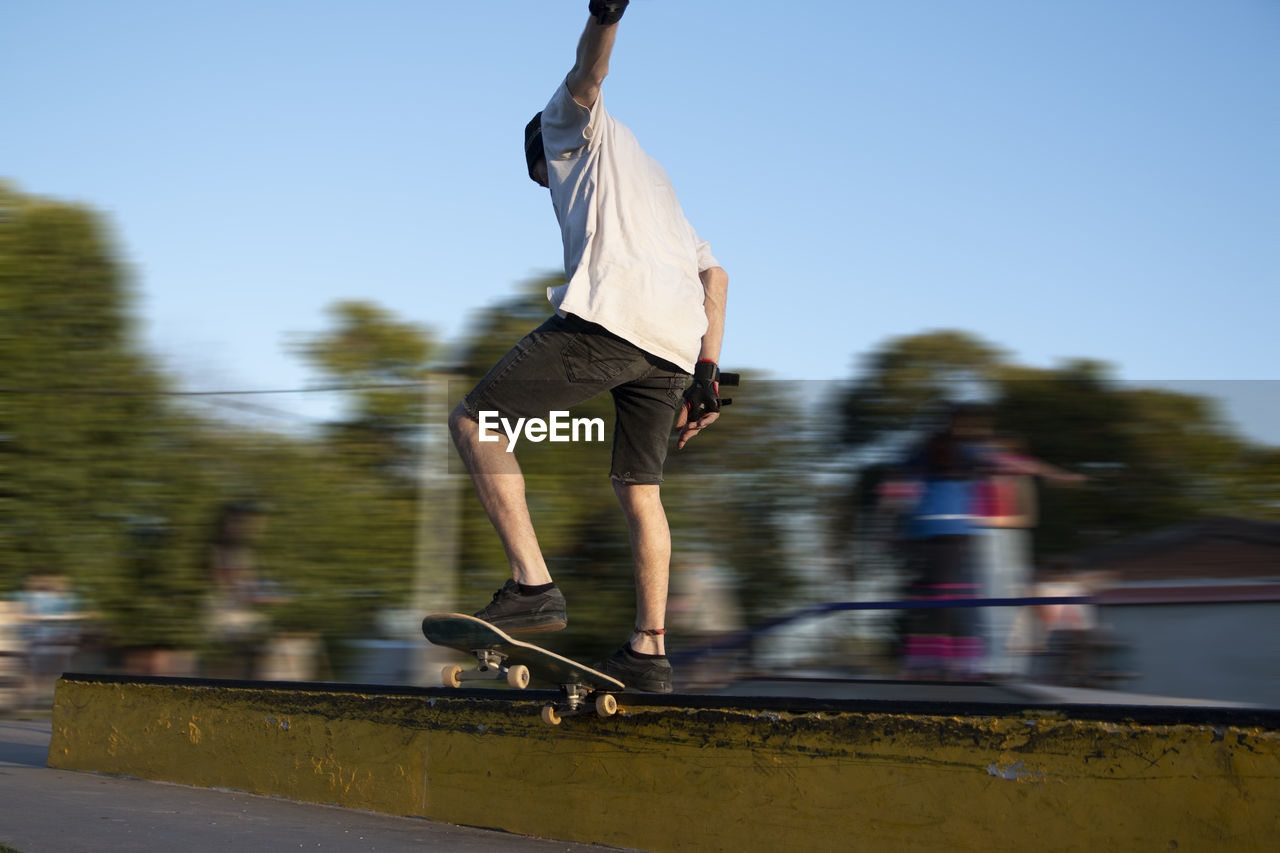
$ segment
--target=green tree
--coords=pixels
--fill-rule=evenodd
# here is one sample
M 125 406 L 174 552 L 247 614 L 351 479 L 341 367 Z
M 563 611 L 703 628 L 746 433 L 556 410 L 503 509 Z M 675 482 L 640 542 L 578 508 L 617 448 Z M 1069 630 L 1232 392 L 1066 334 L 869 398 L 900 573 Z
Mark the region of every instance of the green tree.
M 1032 456 L 1092 478 L 1082 489 L 1040 488 L 1041 523 L 1035 541 L 1037 554 L 1060 554 L 1205 515 L 1276 517 L 1278 493 L 1266 476 L 1275 470 L 1275 449 L 1253 447 L 1235 434 L 1209 398 L 1161 389 L 1137 387 L 1116 381 L 1105 364 L 1083 358 L 1047 370 L 1015 365 L 991 345 L 961 332 L 936 332 L 890 340 L 867 360 L 864 369 L 837 403 L 839 436 L 844 446 L 862 454 L 834 513 L 837 540 L 857 529 L 852 519 L 874 502 L 874 485 L 887 474 L 886 463 L 923 435 L 950 403 L 980 400 L 991 406 L 996 437 L 1017 443 Z
M 223 504 L 250 501 L 260 507 L 264 530 L 254 543 L 253 560 L 260 580 L 275 590 L 281 602 L 267 609 L 274 630 L 313 633 L 324 638 L 331 661 L 340 670 L 350 641 L 372 635 L 379 610 L 405 604 L 411 581 L 414 530 L 412 493 L 382 473 L 349 462 L 322 442 L 230 428 L 205 426 L 198 430 L 198 445 L 192 448 L 209 480 L 207 508 L 201 521 L 198 549 L 192 556 L 206 570 L 213 521 Z
M 175 557 L 186 545 L 180 536 L 158 535 L 172 506 L 162 485 L 174 470 L 166 435 L 172 419 L 162 396 L 164 381 L 135 344 L 130 314 L 132 294 L 103 219 L 86 207 L 27 196 L 0 184 L 0 389 L 0 577 L 9 589 L 31 574 L 67 573 L 102 611 L 107 623 L 125 643 L 150 644 L 182 636 L 191 622 L 192 592 L 198 582 Z
M 941 330 L 922 334 L 892 339 L 871 354 L 851 387 L 839 398 L 836 441 L 845 447 L 862 448 L 906 431 L 925 429 L 936 421 L 942 409 L 950 403 L 978 398 L 990 393 L 991 380 L 1004 363 L 1004 356 L 999 350 L 967 333 L 954 330 Z
M 1216 402 L 1207 397 L 1117 382 L 1104 364 L 1078 359 L 1051 370 L 1007 368 L 999 377 L 994 419 L 1001 430 L 1021 439 L 1030 454 L 1092 477 L 1082 489 L 1040 488 L 1042 520 L 1037 537 L 1038 554 L 1067 553 L 1111 540 L 1208 515 L 1229 515 L 1258 518 L 1274 517 L 1280 490 L 1260 488 L 1259 464 L 1265 468 L 1267 452 L 1244 441 L 1224 419 Z
M 222 458 L 235 460 L 242 489 L 267 508 L 259 553 L 262 569 L 284 588 L 287 600 L 273 613 L 277 628 L 322 633 L 338 667 L 347 641 L 371 635 L 379 610 L 408 605 L 414 580 L 425 409 L 425 387 L 436 345 L 429 331 L 368 302 L 347 301 L 330 307 L 331 327 L 301 340 L 294 348 L 320 376 L 324 384 L 343 388 L 349 402 L 344 413 L 313 440 L 303 441 L 246 434 L 232 439 L 233 449 Z
M 345 417 L 327 427 L 327 438 L 347 460 L 404 476 L 414 475 L 424 415 L 423 388 L 436 347 L 428 330 L 393 317 L 390 313 L 373 303 L 350 301 L 337 303 L 329 309 L 335 324 L 331 330 L 305 340 L 296 349 L 326 381 L 349 389 L 350 409 Z
M 431 344 L 374 307 L 352 304 L 334 310 L 339 328 L 310 342 L 308 352 L 333 380 L 354 386 L 352 416 L 320 442 L 253 431 L 197 418 L 174 407 L 168 385 L 136 344 L 130 286 L 102 218 L 81 206 L 28 197 L 6 188 L 0 196 L 0 494 L 0 579 L 11 589 L 32 573 L 68 573 L 86 596 L 112 647 L 202 647 L 214 521 L 225 504 L 249 499 L 264 506 L 267 525 L 255 554 L 259 570 L 289 594 L 274 616 L 278 628 L 320 632 L 339 650 L 343 641 L 366 633 L 378 607 L 404 600 L 412 569 L 416 491 L 411 477 L 420 412 L 416 388 L 384 388 L 419 376 Z

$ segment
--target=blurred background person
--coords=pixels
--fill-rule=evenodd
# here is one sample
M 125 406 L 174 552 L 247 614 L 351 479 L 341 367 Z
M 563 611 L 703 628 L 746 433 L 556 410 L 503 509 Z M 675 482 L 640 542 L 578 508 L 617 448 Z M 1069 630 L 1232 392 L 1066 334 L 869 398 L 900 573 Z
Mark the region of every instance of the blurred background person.
M 22 689 L 26 682 L 25 669 L 25 648 L 22 638 L 20 621 L 23 607 L 16 601 L 3 598 L 0 602 L 0 712 L 11 710 L 20 704 Z
M 975 570 L 975 492 L 985 458 L 981 446 L 971 440 L 986 421 L 977 407 L 955 406 L 943 426 L 925 439 L 922 445 L 903 462 L 901 475 L 917 485 L 913 490 L 899 484 L 893 491 L 914 494 L 914 504 L 905 515 L 904 546 L 911 576 L 911 598 L 933 602 L 976 597 L 978 586 Z M 976 675 L 984 651 L 977 614 L 971 607 L 930 607 L 910 611 L 902 652 L 902 674 L 909 678 L 961 678 Z
M 222 507 L 215 521 L 209 552 L 209 583 L 205 604 L 205 630 L 208 649 L 202 662 L 204 675 L 222 678 L 248 679 L 255 677 L 258 656 L 271 634 L 271 623 L 264 607 L 281 602 L 278 593 L 259 578 L 254 556 L 254 548 L 265 527 L 266 515 L 263 506 L 250 502 L 232 502 Z
M 912 503 L 905 516 L 904 543 L 908 567 L 912 575 L 912 598 L 937 602 L 984 597 L 1016 597 L 1025 587 L 1030 568 L 1029 530 L 1034 524 L 1034 484 L 1030 478 L 1039 476 L 1074 482 L 1084 478 L 1013 451 L 994 440 L 987 408 L 974 404 L 953 405 L 943 426 L 928 437 L 901 465 L 900 481 L 883 490 L 901 504 L 908 495 Z M 970 678 L 983 675 L 994 666 L 1009 667 L 1004 655 L 1014 615 L 980 614 L 975 607 L 946 606 L 917 609 L 910 614 L 902 654 L 904 674 L 910 677 Z
M 37 703 L 52 695 L 53 686 L 60 675 L 71 668 L 71 661 L 80 644 L 83 610 L 79 597 L 74 593 L 69 578 L 61 574 L 32 575 L 15 598 L 21 650 L 24 661 L 24 690 L 27 704 Z

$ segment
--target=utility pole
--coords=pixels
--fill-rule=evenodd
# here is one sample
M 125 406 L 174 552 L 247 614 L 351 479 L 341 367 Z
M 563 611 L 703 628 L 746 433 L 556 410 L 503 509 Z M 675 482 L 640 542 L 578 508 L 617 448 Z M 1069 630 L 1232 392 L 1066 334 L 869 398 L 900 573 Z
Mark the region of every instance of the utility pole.
M 450 463 L 455 453 L 448 429 L 448 418 L 452 400 L 449 389 L 453 375 L 431 372 L 424 381 L 424 433 L 421 448 L 414 585 L 411 601 L 415 653 L 410 656 L 412 681 L 420 686 L 437 685 L 441 665 L 456 656 L 453 652 L 428 644 L 418 627 L 422 618 L 431 613 L 454 611 L 458 593 L 457 567 L 459 550 L 459 486 L 456 475 L 450 473 Z

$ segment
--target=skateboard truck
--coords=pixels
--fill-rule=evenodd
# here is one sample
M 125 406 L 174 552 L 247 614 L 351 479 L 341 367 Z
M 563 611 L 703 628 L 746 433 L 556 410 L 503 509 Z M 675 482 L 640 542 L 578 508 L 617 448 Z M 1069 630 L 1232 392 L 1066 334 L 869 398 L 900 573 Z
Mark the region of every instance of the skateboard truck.
M 616 699 L 611 693 L 600 693 L 587 685 L 573 683 L 560 686 L 565 699 L 558 707 L 556 703 L 548 703 L 541 711 L 541 720 L 550 725 L 559 725 L 563 716 L 586 713 L 582 706 L 595 694 L 594 711 L 599 717 L 609 717 L 617 713 L 618 707 Z
M 530 681 L 530 672 L 526 666 L 518 664 L 509 667 L 503 666 L 506 656 L 492 649 L 478 649 L 471 652 L 478 662 L 477 669 L 467 669 L 455 664 L 446 665 L 441 673 L 444 686 L 459 687 L 463 681 L 489 680 L 505 680 L 514 689 L 525 689 Z M 559 703 L 549 703 L 542 709 L 541 720 L 550 725 L 559 725 L 564 716 L 587 713 L 583 706 L 595 696 L 593 707 L 595 713 L 601 717 L 613 716 L 618 710 L 617 700 L 612 694 L 600 692 L 588 685 L 577 683 L 560 684 L 563 698 Z
M 467 669 L 455 664 L 446 665 L 442 671 L 442 680 L 445 686 L 459 687 L 463 681 L 482 680 L 506 680 L 512 688 L 523 689 L 529 685 L 530 675 L 528 668 L 519 664 L 508 667 L 502 666 L 507 657 L 494 650 L 488 649 L 479 649 L 472 652 L 479 664 L 476 669 Z

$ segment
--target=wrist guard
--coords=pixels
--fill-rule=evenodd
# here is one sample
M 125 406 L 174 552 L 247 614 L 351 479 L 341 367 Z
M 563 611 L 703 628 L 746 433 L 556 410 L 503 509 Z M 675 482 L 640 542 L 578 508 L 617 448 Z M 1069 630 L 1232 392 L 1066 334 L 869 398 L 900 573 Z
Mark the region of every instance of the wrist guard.
M 715 362 L 703 360 L 696 363 L 692 384 L 684 392 L 684 403 L 688 410 L 687 421 L 694 422 L 706 414 L 720 411 L 721 407 L 732 402 L 731 398 L 720 399 L 718 395 L 720 385 L 737 386 L 739 382 L 739 373 L 722 373 Z
M 601 26 L 607 26 L 615 24 L 621 19 L 630 0 L 589 0 L 589 12 Z

